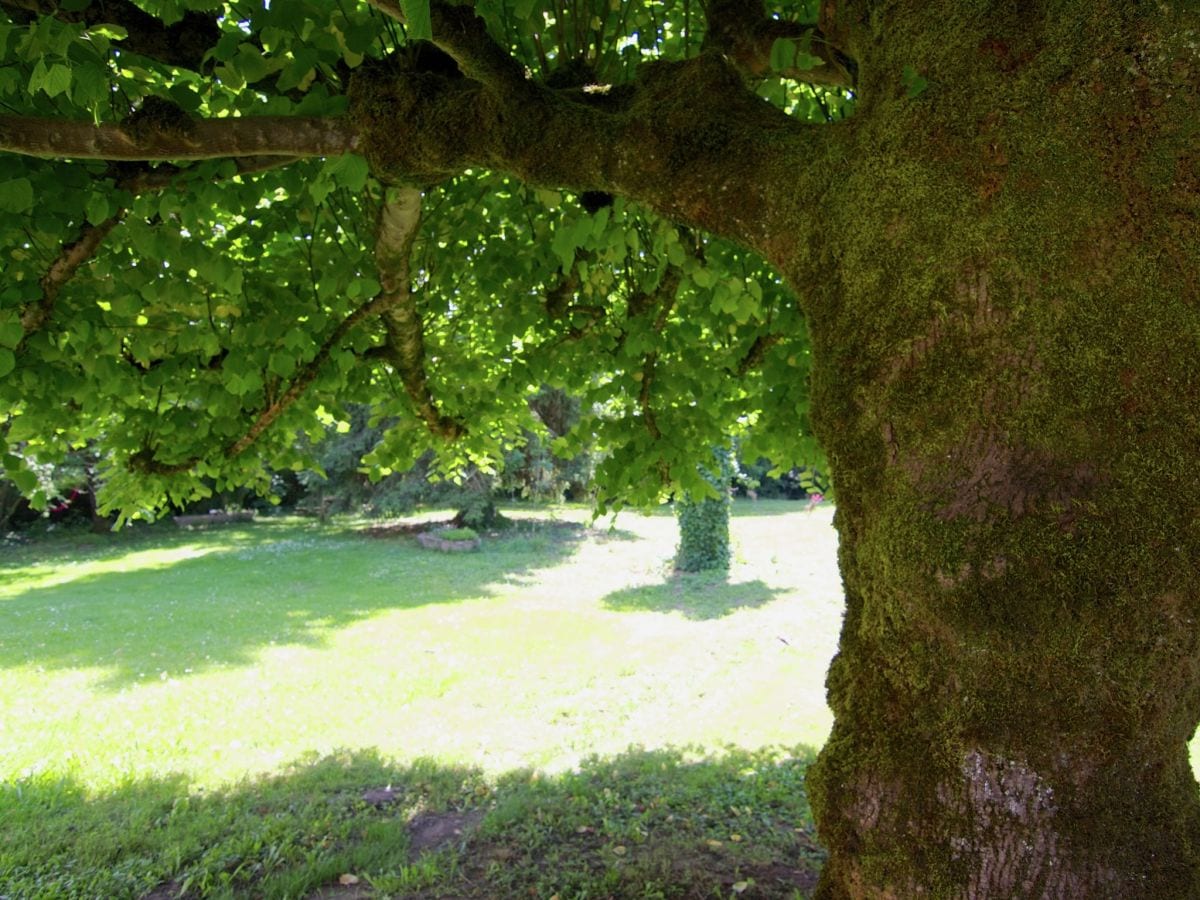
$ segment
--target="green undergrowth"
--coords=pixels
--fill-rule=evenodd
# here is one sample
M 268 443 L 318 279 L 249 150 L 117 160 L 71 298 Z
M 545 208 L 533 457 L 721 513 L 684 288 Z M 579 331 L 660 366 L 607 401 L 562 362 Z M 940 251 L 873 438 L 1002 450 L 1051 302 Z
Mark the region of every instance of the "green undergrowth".
M 459 528 L 446 529 L 435 533 L 439 538 L 449 541 L 473 541 L 479 538 L 476 531 L 468 527 L 461 527 Z
M 803 897 L 811 888 L 823 854 L 815 844 L 802 782 L 811 751 L 799 747 L 791 753 L 735 750 L 715 755 L 679 750 L 632 750 L 614 757 L 587 759 L 576 769 L 553 777 L 526 770 L 492 776 L 473 767 L 445 766 L 426 759 L 400 766 L 368 751 L 340 752 L 287 765 L 281 773 L 206 792 L 181 777 L 134 780 L 94 795 L 70 777 L 42 775 L 0 789 L 6 839 L 0 852 L 0 888 L 8 898 L 310 897 L 331 886 L 356 886 L 354 896 L 491 898 L 500 897 Z

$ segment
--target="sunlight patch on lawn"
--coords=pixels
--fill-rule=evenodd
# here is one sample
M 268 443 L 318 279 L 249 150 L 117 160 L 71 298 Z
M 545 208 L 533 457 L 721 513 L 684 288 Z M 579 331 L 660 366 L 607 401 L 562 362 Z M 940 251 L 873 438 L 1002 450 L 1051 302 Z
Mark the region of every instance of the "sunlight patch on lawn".
M 42 591 L 44 604 L 73 603 L 70 633 L 45 635 L 46 647 L 8 646 L 0 699 L 0 782 L 33 770 L 68 773 L 97 790 L 136 777 L 182 772 L 198 787 L 215 786 L 279 767 L 308 753 L 371 747 L 399 762 L 431 757 L 445 764 L 468 763 L 495 774 L 520 767 L 566 770 L 591 754 L 617 753 L 629 747 L 821 745 L 831 724 L 823 693 L 824 673 L 834 649 L 842 606 L 829 513 L 786 512 L 768 517 L 734 518 L 735 562 L 728 579 L 676 578 L 669 570 L 677 533 L 672 517 L 621 515 L 616 533 L 552 527 L 488 540 L 478 553 L 450 556 L 423 551 L 409 538 L 379 539 L 279 528 L 216 558 L 193 553 L 187 567 L 109 574 L 103 588 L 67 581 Z M 622 607 L 610 598 L 635 590 L 640 605 Z M 120 559 L 166 560 L 145 550 Z M 579 522 L 586 514 L 571 509 L 558 516 Z M 186 545 L 162 553 L 222 548 Z M 84 612 L 93 619 L 93 630 L 80 632 Z
M 113 557 L 55 564 L 40 564 L 4 570 L 6 584 L 0 584 L 0 599 L 16 599 L 28 591 L 65 585 L 86 578 L 107 574 L 166 569 L 183 561 L 200 558 L 212 553 L 225 551 L 231 548 L 218 544 L 186 544 L 174 547 L 137 551 Z

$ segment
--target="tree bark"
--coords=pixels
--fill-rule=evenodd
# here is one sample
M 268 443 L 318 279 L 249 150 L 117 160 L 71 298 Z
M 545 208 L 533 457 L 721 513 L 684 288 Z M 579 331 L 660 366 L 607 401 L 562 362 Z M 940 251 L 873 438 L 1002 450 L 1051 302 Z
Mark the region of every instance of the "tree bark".
M 833 242 L 789 273 L 804 302 L 815 344 L 814 419 L 837 477 L 840 556 L 847 606 L 840 646 L 827 680 L 836 726 L 808 780 L 814 812 L 830 857 L 817 895 L 822 898 L 1192 898 L 1200 896 L 1200 802 L 1185 746 L 1200 719 L 1200 455 L 1200 143 L 1200 17 L 1162 4 L 1095 2 L 996 4 L 912 1 L 840 4 L 833 38 L 860 61 L 862 106 L 846 133 L 848 166 L 819 198 Z

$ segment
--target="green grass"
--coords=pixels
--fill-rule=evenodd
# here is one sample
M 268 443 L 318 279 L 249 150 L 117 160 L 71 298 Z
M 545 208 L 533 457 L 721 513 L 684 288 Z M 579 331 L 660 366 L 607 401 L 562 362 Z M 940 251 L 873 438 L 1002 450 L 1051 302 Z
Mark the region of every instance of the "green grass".
M 761 503 L 739 507 L 733 521 L 736 560 L 728 578 L 669 574 L 676 533 L 671 516 L 621 515 L 614 531 L 585 529 L 580 510 L 515 510 L 520 527 L 487 538 L 478 553 L 447 555 L 426 551 L 402 533 L 369 538 L 358 525 L 275 520 L 189 532 L 160 528 L 103 538 L 69 533 L 0 553 L 0 897 L 143 897 L 159 886 L 165 895 L 305 897 L 349 874 L 358 879 L 345 896 L 580 897 L 803 897 L 818 859 L 802 788 L 804 765 L 829 730 L 822 683 L 842 612 L 829 510 Z M 424 846 L 421 829 L 459 822 L 462 833 Z M 386 804 L 364 802 L 364 792 L 390 786 Z

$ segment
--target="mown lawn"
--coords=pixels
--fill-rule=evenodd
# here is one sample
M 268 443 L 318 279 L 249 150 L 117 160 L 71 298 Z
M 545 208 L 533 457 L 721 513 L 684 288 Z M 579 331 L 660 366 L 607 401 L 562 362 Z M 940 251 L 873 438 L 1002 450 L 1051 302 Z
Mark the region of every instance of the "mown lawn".
M 486 539 L 479 553 L 432 554 L 403 533 L 368 534 L 366 524 L 273 520 L 190 533 L 164 528 L 113 536 L 66 534 L 0 552 L 0 897 L 336 896 L 505 897 L 806 897 L 820 858 L 803 793 L 803 769 L 830 726 L 822 685 L 842 612 L 830 510 L 763 502 L 738 507 L 733 523 L 737 562 L 727 579 L 669 573 L 676 529 L 671 516 L 621 515 L 613 528 L 586 528 L 586 512 L 566 508 L 513 510 L 518 527 Z

